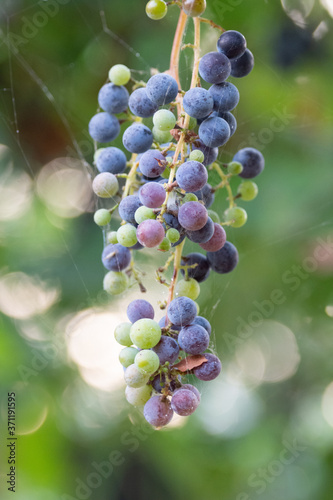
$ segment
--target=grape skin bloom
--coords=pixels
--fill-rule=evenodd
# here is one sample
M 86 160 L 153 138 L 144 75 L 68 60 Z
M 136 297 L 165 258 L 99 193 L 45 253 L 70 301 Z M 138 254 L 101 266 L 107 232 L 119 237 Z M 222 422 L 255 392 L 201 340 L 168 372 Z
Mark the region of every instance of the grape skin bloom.
M 118 119 L 114 116 L 106 112 L 102 112 L 97 114 L 92 117 L 89 123 L 89 133 L 92 138 L 96 141 L 102 143 L 109 142 L 113 140 L 119 135 L 120 131 L 120 125 Z
M 197 315 L 197 309 L 196 305 L 194 301 L 186 297 L 178 297 L 170 302 L 167 313 L 169 319 L 174 325 L 179 326 L 183 326 L 190 325 L 194 320 Z
M 199 128 L 199 137 L 207 146 L 212 147 L 219 147 L 225 144 L 229 140 L 230 136 L 230 130 L 229 126 L 227 122 L 221 118 L 217 117 L 210 117 L 201 124 Z
M 173 416 L 173 411 L 171 407 L 170 401 L 162 396 L 157 395 L 149 399 L 149 401 L 145 404 L 143 412 L 144 416 L 148 423 L 155 427 L 161 427 L 167 425 L 171 420 Z
M 145 88 L 138 88 L 130 95 L 128 104 L 130 109 L 133 114 L 139 117 L 146 118 L 153 116 L 156 111 L 157 111 L 158 107 L 155 103 L 150 100 L 148 96 Z
M 129 94 L 126 88 L 122 86 L 117 86 L 112 83 L 108 83 L 101 88 L 99 92 L 98 99 L 99 104 L 102 109 L 107 112 L 112 114 L 116 114 L 124 112 L 128 106 Z
M 219 52 L 209 52 L 202 57 L 199 64 L 199 72 L 201 77 L 207 82 L 212 84 L 216 84 L 224 82 L 229 76 L 231 71 L 231 64 L 227 56 Z
M 174 412 L 181 416 L 186 416 L 190 415 L 198 408 L 199 402 L 198 398 L 193 391 L 187 389 L 182 387 L 173 394 L 171 401 L 171 406 Z
M 212 270 L 219 274 L 225 274 L 230 272 L 235 269 L 238 263 L 239 259 L 238 252 L 235 246 L 231 243 L 227 241 L 219 251 L 213 252 L 207 252 L 207 259 L 210 265 Z
M 181 225 L 187 230 L 191 231 L 195 231 L 200 229 L 206 224 L 208 217 L 207 211 L 205 207 L 201 203 L 192 201 L 194 202 L 185 202 L 180 208 L 178 214 L 178 218 Z
M 178 93 L 178 85 L 175 79 L 169 75 L 161 73 L 151 77 L 147 83 L 146 89 L 148 97 L 156 104 L 160 106 L 171 103 L 177 97 Z
M 189 326 L 183 327 L 178 336 L 178 342 L 180 347 L 187 353 L 193 355 L 197 355 L 202 353 L 208 348 L 209 342 L 209 335 L 206 329 L 201 326 L 197 324 L 194 324 Z
M 129 249 L 117 243 L 118 244 L 110 244 L 105 247 L 102 254 L 102 261 L 105 268 L 111 271 L 121 271 L 127 268 L 131 261 L 131 254 Z
M 153 135 L 150 129 L 146 126 L 142 124 L 138 123 L 134 123 L 126 129 L 123 135 L 123 144 L 126 149 L 132 153 L 136 153 L 138 154 L 143 153 L 148 150 L 151 146 L 153 142 Z
M 190 116 L 194 118 L 203 118 L 210 114 L 213 110 L 214 101 L 212 97 L 207 90 L 202 88 L 197 87 L 191 89 L 185 93 L 183 100 L 183 106 L 186 113 Z
M 108 147 L 101 150 L 96 160 L 96 166 L 100 173 L 107 172 L 115 174 L 121 173 L 125 172 L 127 160 L 125 155 L 123 151 L 118 148 L 114 147 Z
M 188 161 L 179 166 L 176 173 L 176 179 L 180 188 L 185 190 L 187 192 L 193 192 L 199 190 L 203 188 L 207 182 L 208 178 L 208 174 L 206 169 L 203 164 L 197 161 Z
M 136 299 L 129 304 L 127 308 L 127 315 L 129 320 L 134 323 L 140 319 L 147 318 L 154 319 L 154 310 L 152 305 L 147 301 L 143 299 Z

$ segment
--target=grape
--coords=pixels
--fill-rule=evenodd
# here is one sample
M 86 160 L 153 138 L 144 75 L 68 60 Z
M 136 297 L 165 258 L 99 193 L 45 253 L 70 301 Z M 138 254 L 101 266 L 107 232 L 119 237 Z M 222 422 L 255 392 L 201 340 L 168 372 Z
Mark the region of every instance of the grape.
M 189 130 L 193 130 L 197 125 L 197 120 L 195 118 L 191 117 L 190 118 L 190 119 L 188 127 Z
M 155 346 L 159 341 L 161 337 L 161 328 L 157 322 L 151 319 L 144 318 L 138 320 L 133 324 L 131 328 L 130 335 L 132 341 L 138 348 L 143 349 L 149 349 Z
M 138 241 L 136 244 L 130 247 L 128 247 L 132 250 L 140 250 L 144 248 Z
M 164 131 L 168 131 L 172 130 L 175 126 L 176 122 L 176 118 L 174 114 L 170 111 L 165 109 L 157 110 L 153 117 L 153 120 L 154 126 L 160 130 Z
M 158 355 L 154 351 L 150 350 L 144 350 L 139 351 L 136 356 L 134 361 L 140 372 L 150 375 L 156 371 L 160 365 L 160 361 Z
M 114 174 L 108 172 L 104 172 L 97 175 L 94 179 L 92 185 L 93 190 L 95 194 L 101 198 L 110 198 L 117 194 L 119 187 L 118 181 Z
M 239 185 L 237 193 L 241 195 L 242 200 L 247 201 L 251 201 L 256 198 L 256 197 L 258 193 L 258 188 L 257 184 L 251 181 L 244 181 Z
M 197 140 L 194 144 L 194 150 L 199 150 L 203 152 L 204 154 L 205 159 L 202 163 L 206 166 L 210 165 L 211 163 L 215 162 L 218 156 L 218 148 L 211 148 L 205 145 L 201 140 Z
M 162 241 L 158 247 L 158 250 L 164 252 L 166 252 L 170 250 L 171 246 L 171 244 L 168 238 L 165 237 Z
M 218 223 L 218 224 L 220 223 L 220 219 L 219 216 L 216 212 L 212 210 L 208 210 L 207 213 L 208 211 L 208 216 L 211 218 L 214 223 Z
M 194 301 L 186 297 L 177 297 L 170 302 L 167 312 L 168 317 L 171 322 L 175 325 L 180 326 L 187 325 L 191 324 L 194 320 L 197 314 L 197 309 Z
M 183 384 L 180 388 L 175 391 L 176 392 L 181 389 L 185 389 L 191 391 L 197 398 L 200 404 L 201 395 L 198 389 L 194 386 L 190 384 Z
M 181 206 L 179 210 L 178 217 L 180 224 L 187 230 L 191 231 L 195 231 L 200 229 L 206 224 L 208 216 L 206 208 L 199 202 L 186 202 Z
M 211 335 L 211 330 L 212 332 L 211 326 L 208 320 L 205 318 L 201 316 L 197 316 L 194 321 L 193 324 L 199 325 L 205 329 L 207 331 L 208 335 Z
M 106 226 L 111 220 L 111 215 L 109 211 L 105 209 L 100 209 L 96 211 L 94 215 L 94 219 L 95 223 L 99 226 Z
M 114 334 L 116 341 L 120 344 L 124 346 L 130 347 L 132 344 L 132 342 L 130 338 L 130 333 L 131 323 L 129 323 L 123 322 L 125 323 L 120 323 L 115 329 Z
M 180 238 L 180 234 L 178 230 L 177 229 L 169 228 L 166 233 L 166 237 L 168 238 L 171 243 L 176 243 L 179 239 Z
M 193 369 L 194 374 L 199 380 L 206 381 L 210 381 L 216 378 L 220 373 L 222 368 L 221 363 L 217 356 L 209 353 L 205 353 L 204 357 L 208 360 L 200 366 Z
M 109 271 L 105 276 L 103 282 L 103 289 L 111 295 L 117 295 L 122 293 L 128 288 L 129 282 L 127 275 L 121 272 L 117 272 Z
M 241 163 L 233 161 L 228 164 L 228 173 L 232 175 L 238 175 L 243 171 L 243 167 Z
M 103 149 L 102 149 L 98 155 L 95 160 L 97 169 L 101 172 L 109 172 L 115 174 L 121 173 L 125 172 L 127 160 L 124 152 L 119 149 L 115 147 L 108 147 Z
M 124 376 L 126 384 L 130 387 L 134 388 L 138 388 L 146 385 L 147 381 L 148 383 L 149 376 L 140 372 L 136 365 L 133 363 L 127 367 Z M 130 349 L 132 348 L 128 348 L 126 349 Z
M 143 153 L 148 150 L 151 146 L 153 142 L 153 137 L 152 133 L 150 129 L 144 125 L 140 123 L 135 123 L 128 127 L 125 131 L 123 135 L 123 144 L 126 149 L 132 153 Z
M 131 247 L 136 244 L 137 240 L 136 232 L 136 228 L 132 225 L 128 223 L 126 225 L 120 226 L 117 232 L 117 238 L 119 243 L 125 247 Z
M 152 391 L 152 387 L 148 385 L 144 385 L 144 386 L 137 388 L 135 388 L 127 386 L 125 390 L 125 396 L 127 400 L 131 405 L 136 406 L 142 406 L 150 399 Z
M 129 107 L 132 113 L 138 117 L 147 118 L 153 116 L 156 111 L 157 111 L 158 107 L 155 103 L 150 100 L 148 96 L 145 88 L 138 88 L 130 95 L 129 100 Z
M 107 234 L 107 242 L 111 244 L 115 244 L 118 243 L 117 234 L 117 232 L 116 231 L 112 231 Z
M 181 326 L 172 325 L 168 317 L 168 321 L 167 322 L 167 317 L 165 314 L 159 321 L 159 326 L 160 324 L 161 328 L 165 328 L 169 325 L 171 324 L 171 329 L 177 332 L 180 331 L 181 327 Z
M 227 122 L 221 118 L 217 117 L 210 117 L 203 122 L 199 127 L 199 137 L 207 146 L 212 147 L 219 147 L 223 145 L 227 142 L 230 137 L 230 130 L 229 126 Z
M 168 131 L 164 131 L 160 130 L 156 127 L 153 127 L 152 131 L 154 139 L 154 140 L 160 144 L 166 143 L 172 141 L 173 138 L 168 129 Z
M 191 89 L 185 93 L 183 100 L 183 106 L 186 113 L 190 116 L 196 118 L 202 118 L 208 115 L 213 111 L 214 101 L 212 97 L 206 89 L 197 87 Z
M 138 196 L 136 195 L 130 195 L 124 198 L 123 198 L 118 207 L 119 215 L 121 219 L 132 224 L 136 224 L 135 216 L 136 210 L 141 206 L 142 206 L 141 202 Z
M 152 349 L 158 356 L 160 364 L 163 365 L 167 362 L 172 364 L 177 360 L 179 353 L 179 346 L 176 340 L 170 337 L 162 335 L 160 340 L 158 344 Z
M 206 8 L 206 0 L 182 0 L 182 7 L 187 16 L 196 17 L 201 16 L 205 10 Z
M 152 209 L 145 206 L 142 206 L 138 208 L 135 213 L 135 221 L 139 224 L 145 220 L 152 219 L 156 219 L 156 215 Z
M 89 123 L 89 133 L 92 138 L 96 141 L 102 143 L 109 142 L 113 140 L 118 136 L 120 131 L 120 127 L 118 119 L 114 116 L 106 112 L 102 112 L 93 116 Z
M 177 381 L 173 379 L 171 379 L 168 383 L 166 382 L 166 378 L 164 373 L 162 373 L 155 376 L 152 382 L 152 385 L 155 391 L 161 393 L 163 388 L 165 388 L 167 384 L 168 385 L 170 391 L 172 392 L 176 389 L 177 385 Z
M 175 79 L 171 76 L 166 74 L 161 73 L 151 77 L 147 83 L 146 89 L 148 97 L 159 106 L 171 103 L 178 95 L 178 85 Z
M 197 243 L 205 243 L 210 240 L 213 236 L 214 232 L 214 224 L 212 220 L 208 217 L 207 221 L 204 227 L 201 229 L 197 231 L 187 231 L 187 236 L 192 242 Z
M 154 310 L 152 305 L 147 301 L 143 299 L 136 299 L 129 304 L 127 308 L 127 315 L 129 320 L 133 323 L 143 318 L 154 319 Z
M 200 283 L 204 281 L 208 278 L 210 271 L 210 265 L 206 257 L 199 253 L 191 253 L 186 256 L 183 256 L 181 262 L 182 266 L 192 266 L 197 265 L 194 267 L 190 267 L 187 269 L 188 277 L 193 278 Z M 181 268 L 181 272 L 185 277 L 185 270 Z
M 246 49 L 246 40 L 244 36 L 240 32 L 232 30 L 230 30 L 223 33 L 219 38 L 217 44 L 217 50 L 222 53 L 226 55 L 230 59 L 234 59 L 238 58 L 243 55 Z
M 205 159 L 205 155 L 204 154 L 201 150 L 197 149 L 195 149 L 190 153 L 189 158 L 190 161 L 196 161 L 202 163 L 203 163 Z
M 228 123 L 230 130 L 230 137 L 234 134 L 237 129 L 237 123 L 236 119 L 232 113 L 228 112 L 224 112 L 222 113 L 218 113 L 218 116 L 223 119 Z
M 127 268 L 131 261 L 131 254 L 129 249 L 117 243 L 118 244 L 110 244 L 105 247 L 102 254 L 102 261 L 105 268 L 111 271 L 121 271 Z
M 94 162 L 95 164 L 97 160 L 100 155 L 106 148 L 98 148 L 100 149 L 96 149 L 94 153 Z
M 108 83 L 101 88 L 98 95 L 98 101 L 101 108 L 105 111 L 112 114 L 122 113 L 126 110 L 128 106 L 129 94 L 125 87 L 116 85 L 112 83 Z
M 176 179 L 180 188 L 188 192 L 196 191 L 202 188 L 206 183 L 208 179 L 208 174 L 206 169 L 203 164 L 197 161 L 187 161 L 178 167 L 176 175 Z
M 231 76 L 238 78 L 244 77 L 248 75 L 252 70 L 254 66 L 254 58 L 252 52 L 248 49 L 246 49 L 243 55 L 238 58 L 231 61 Z
M 122 365 L 126 368 L 133 364 L 135 358 L 139 351 L 139 350 L 133 347 L 126 347 L 120 351 L 119 356 L 119 360 Z
M 146 247 L 151 248 L 158 246 L 163 240 L 165 236 L 165 233 L 162 224 L 156 220 L 148 219 L 140 223 L 137 229 L 137 236 L 138 240 L 142 245 Z
M 211 252 L 215 252 L 219 250 L 223 247 L 226 242 L 226 234 L 224 229 L 220 224 L 216 223 L 214 223 L 214 231 L 212 236 L 208 241 L 204 243 L 200 243 L 200 247 L 207 251 Z
M 188 297 L 189 298 L 193 300 L 197 299 L 200 293 L 200 286 L 198 282 L 192 278 L 190 278 L 187 280 L 183 279 L 178 282 L 175 289 L 176 295 L 177 297 L 182 296 Z
M 144 417 L 148 423 L 155 427 L 161 427 L 167 425 L 171 420 L 173 416 L 173 411 L 171 407 L 170 401 L 162 396 L 152 396 L 145 405 L 143 411 Z
M 207 259 L 210 265 L 212 270 L 220 274 L 230 273 L 237 265 L 239 259 L 238 252 L 234 245 L 227 241 L 224 245 L 219 251 L 215 252 L 207 252 Z
M 229 59 L 223 54 L 219 52 L 209 52 L 202 57 L 199 64 L 199 72 L 201 77 L 207 82 L 213 84 L 218 84 L 223 82 L 229 77 L 231 70 L 231 65 Z
M 243 171 L 239 175 L 240 177 L 248 179 L 253 178 L 257 176 L 261 173 L 264 168 L 265 164 L 265 160 L 261 152 L 256 149 L 248 147 L 240 150 L 236 154 L 233 159 L 233 161 L 241 163 L 243 167 Z
M 112 66 L 109 72 L 109 77 L 110 81 L 116 85 L 126 85 L 129 81 L 131 77 L 131 73 L 129 68 L 126 66 L 121 64 L 117 64 L 117 65 Z
M 196 355 L 200 354 L 206 350 L 209 344 L 209 337 L 208 333 L 205 328 L 197 324 L 194 324 L 189 326 L 183 327 L 178 336 L 178 341 L 179 345 L 185 352 L 189 354 Z
M 142 174 L 148 177 L 155 178 L 161 175 L 165 168 L 166 163 L 165 158 L 159 151 L 155 150 L 147 150 L 141 157 L 139 163 L 139 167 Z
M 229 82 L 222 82 L 224 83 L 216 84 L 211 86 L 208 91 L 212 98 L 213 98 L 214 104 L 213 106 L 215 111 L 219 113 L 228 112 L 232 110 L 236 107 L 239 102 L 239 92 L 236 86 Z
M 199 405 L 199 401 L 197 397 L 192 390 L 184 389 L 182 387 L 173 394 L 171 401 L 171 406 L 173 411 L 179 415 L 183 416 L 187 416 L 193 413 Z
M 147 16 L 153 20 L 159 20 L 163 18 L 164 18 L 167 13 L 167 7 L 166 3 L 162 0 L 150 0 L 146 5 L 146 12 Z
M 239 207 L 232 207 L 225 211 L 225 219 L 232 227 L 237 228 L 241 227 L 246 223 L 247 219 L 247 214 L 245 210 Z
M 183 203 L 185 203 L 191 201 L 198 201 L 198 197 L 193 193 L 185 193 L 187 194 L 183 197 L 182 202 Z
M 139 192 L 139 197 L 141 202 L 145 207 L 154 208 L 158 208 L 164 203 L 166 195 L 165 189 L 162 185 L 155 182 L 152 182 L 143 186 L 142 186 Z

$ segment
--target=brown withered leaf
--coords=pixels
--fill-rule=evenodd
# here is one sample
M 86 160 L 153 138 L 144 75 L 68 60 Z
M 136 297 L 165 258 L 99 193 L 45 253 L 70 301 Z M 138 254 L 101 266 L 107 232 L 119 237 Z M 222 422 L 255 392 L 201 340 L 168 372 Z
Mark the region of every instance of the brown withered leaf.
M 200 366 L 205 362 L 207 361 L 207 360 L 204 355 L 193 355 L 187 357 L 183 359 L 178 363 L 174 365 L 173 366 L 173 367 L 182 372 L 186 372 Z

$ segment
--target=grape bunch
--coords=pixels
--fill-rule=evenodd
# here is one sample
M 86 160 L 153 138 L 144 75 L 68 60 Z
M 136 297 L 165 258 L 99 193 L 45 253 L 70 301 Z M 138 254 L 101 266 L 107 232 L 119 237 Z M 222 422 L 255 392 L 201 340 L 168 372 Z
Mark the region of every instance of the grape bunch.
M 126 398 L 132 405 L 142 408 L 145 419 L 156 428 L 168 425 L 174 413 L 185 417 L 194 412 L 200 401 L 200 393 L 193 385 L 186 383 L 186 375 L 193 374 L 198 380 L 207 381 L 215 379 L 221 371 L 221 362 L 210 347 L 211 324 L 199 314 L 196 301 L 200 293 L 200 284 L 208 278 L 211 271 L 220 274 L 230 273 L 238 264 L 238 250 L 227 238 L 226 230 L 229 226 L 239 228 L 246 223 L 248 213 L 236 202 L 253 200 L 258 195 L 258 186 L 251 180 L 262 172 L 265 161 L 260 151 L 249 147 L 239 150 L 228 164 L 218 161 L 220 148 L 226 144 L 237 128 L 236 118 L 232 113 L 239 101 L 238 88 L 227 79 L 246 77 L 254 68 L 254 59 L 242 34 L 233 30 L 226 31 L 201 16 L 206 6 L 205 0 L 185 0 L 174 3 L 180 7 L 180 15 L 169 70 L 163 73 L 155 73 L 145 82 L 135 80 L 129 68 L 121 64 L 114 65 L 98 95 L 99 111 L 89 122 L 89 132 L 95 143 L 94 163 L 98 172 L 93 181 L 93 189 L 102 206 L 94 214 L 95 223 L 104 228 L 105 240 L 102 262 L 107 271 L 103 285 L 105 292 L 116 296 L 137 283 L 141 292 L 146 292 L 140 272 L 135 265 L 135 252 L 147 247 L 167 254 L 166 264 L 156 271 L 157 281 L 169 287 L 167 300 L 159 304 L 166 314 L 157 322 L 153 306 L 144 299 L 136 299 L 130 303 L 127 310 L 129 322 L 117 325 L 114 338 L 124 347 L 120 354 L 126 385 Z M 179 56 L 181 49 L 181 40 L 188 18 L 193 18 L 195 37 L 193 46 L 194 58 L 191 89 L 182 90 L 179 77 Z M 217 41 L 217 50 L 200 56 L 200 26 L 203 22 L 223 31 Z M 145 8 L 150 19 L 161 19 L 167 14 L 167 6 L 163 0 L 150 0 Z M 222 216 L 212 209 L 216 190 L 225 189 L 229 206 Z M 112 214 L 117 210 L 122 221 L 116 231 L 109 230 Z M 183 253 L 186 238 L 197 245 L 200 252 Z M 123 149 L 130 154 L 129 160 L 123 150 L 110 144 L 122 131 Z M 230 183 L 237 178 L 241 179 L 235 196 Z M 173 264 L 172 277 L 167 284 L 167 274 Z M 218 182 L 211 181 L 218 176 Z

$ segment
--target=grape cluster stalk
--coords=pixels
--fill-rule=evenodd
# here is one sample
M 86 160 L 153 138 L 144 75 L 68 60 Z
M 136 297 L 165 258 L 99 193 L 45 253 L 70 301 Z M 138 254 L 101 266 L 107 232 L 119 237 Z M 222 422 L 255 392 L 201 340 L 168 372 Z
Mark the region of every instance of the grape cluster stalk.
M 93 181 L 93 190 L 104 206 L 95 212 L 94 221 L 105 230 L 106 240 L 102 255 L 102 262 L 107 271 L 102 285 L 109 295 L 119 295 L 135 284 L 139 285 L 138 294 L 146 292 L 141 273 L 135 266 L 135 253 L 144 247 L 167 254 L 166 263 L 155 272 L 157 280 L 168 287 L 167 300 L 158 304 L 164 316 L 156 320 L 154 307 L 141 297 L 134 300 L 127 307 L 128 322 L 117 325 L 114 334 L 117 341 L 123 348 L 118 359 L 123 366 L 127 401 L 142 410 L 145 419 L 156 429 L 167 425 L 175 414 L 187 417 L 197 409 L 201 395 L 194 385 L 186 383 L 186 375 L 193 374 L 199 381 L 211 381 L 221 373 L 221 363 L 210 347 L 211 325 L 207 319 L 199 315 L 196 300 L 200 293 L 200 283 L 206 280 L 212 271 L 219 274 L 230 273 L 238 264 L 238 250 L 227 238 L 228 227 L 241 227 L 246 223 L 247 213 L 237 202 L 254 200 L 258 193 L 258 186 L 251 180 L 261 173 L 264 167 L 264 158 L 258 150 L 249 147 L 239 150 L 228 165 L 219 161 L 219 148 L 225 145 L 237 129 L 237 121 L 232 113 L 239 101 L 238 88 L 227 79 L 246 77 L 254 68 L 254 59 L 244 36 L 237 31 L 224 29 L 202 16 L 206 7 L 206 0 L 190 0 L 176 1 L 150 0 L 146 6 L 146 13 L 153 20 L 163 19 L 172 4 L 181 9 L 171 53 L 170 68 L 162 73 L 154 73 L 147 82 L 134 80 L 129 68 L 119 63 L 110 69 L 107 82 L 98 93 L 99 111 L 89 122 L 89 132 L 95 143 L 94 164 L 98 172 Z M 212 29 L 220 30 L 216 51 L 200 56 L 200 29 L 202 23 L 208 23 Z M 193 50 L 194 59 L 190 89 L 182 89 L 179 72 L 181 50 Z M 230 207 L 221 216 L 211 209 L 217 190 L 224 190 Z M 183 37 L 189 18 L 194 24 L 194 43 L 183 45 Z M 119 135 L 123 123 L 127 124 L 122 136 L 124 150 L 132 155 L 129 160 L 122 150 L 109 144 Z M 122 222 L 116 231 L 109 231 L 110 218 L 117 209 Z M 198 245 L 201 251 L 183 255 L 186 238 Z M 231 184 L 238 177 L 241 181 L 235 195 Z M 211 186 L 208 177 L 218 177 L 219 181 Z M 166 282 L 169 270 L 172 280 Z

